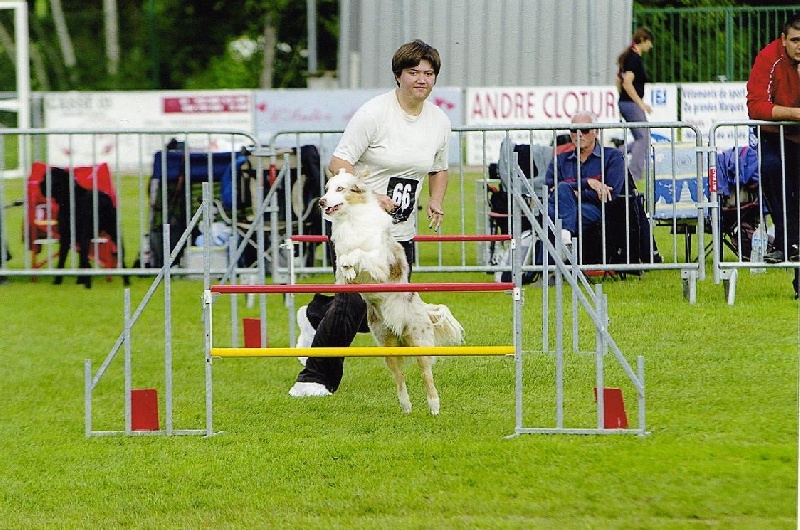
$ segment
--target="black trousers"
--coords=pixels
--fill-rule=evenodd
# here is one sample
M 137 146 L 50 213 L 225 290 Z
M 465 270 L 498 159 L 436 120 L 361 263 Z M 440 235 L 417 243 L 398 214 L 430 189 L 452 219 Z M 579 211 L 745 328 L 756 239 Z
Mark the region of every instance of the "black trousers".
M 761 176 L 764 192 L 775 228 L 775 247 L 783 252 L 788 259 L 791 249 L 791 245 L 800 243 L 800 155 L 797 144 L 785 140 L 783 157 L 781 152 L 780 135 L 761 131 Z M 785 167 L 785 183 L 783 179 L 783 171 Z
M 779 134 L 761 131 L 761 177 L 763 189 L 775 228 L 775 248 L 782 251 L 787 260 L 794 251 L 791 246 L 800 244 L 800 155 L 797 145 L 785 139 L 782 154 Z M 800 270 L 795 269 L 792 285 L 796 296 L 800 290 Z
M 306 314 L 309 321 L 316 331 L 311 347 L 349 347 L 358 332 L 369 332 L 366 320 L 366 303 L 359 293 L 337 293 L 332 297 L 316 293 L 308 305 Z M 310 382 L 322 384 L 332 393 L 338 389 L 343 376 L 344 357 L 309 357 L 304 368 L 297 376 L 297 382 Z M 409 274 L 414 260 L 414 246 L 412 241 L 399 242 L 403 246 L 409 265 Z M 336 264 L 335 250 L 332 245 L 328 245 L 331 263 Z

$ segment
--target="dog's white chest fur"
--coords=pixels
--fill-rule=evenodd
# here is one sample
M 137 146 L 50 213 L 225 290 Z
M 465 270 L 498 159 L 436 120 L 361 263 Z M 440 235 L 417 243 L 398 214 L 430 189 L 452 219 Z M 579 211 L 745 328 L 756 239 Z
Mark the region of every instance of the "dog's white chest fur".
M 326 183 L 326 193 L 318 200 L 324 216 L 332 222 L 331 236 L 337 256 L 335 275 L 337 284 L 395 283 L 408 283 L 409 267 L 402 245 L 393 239 L 390 232 L 391 218 L 382 208 L 373 192 L 357 177 L 342 170 Z M 377 344 L 386 347 L 418 346 L 423 347 L 459 344 L 463 342 L 463 329 L 445 305 L 425 304 L 417 293 L 386 292 L 361 294 L 367 303 L 367 321 Z M 386 356 L 386 363 L 392 372 L 402 410 L 407 413 L 411 411 L 411 405 L 401 367 L 402 357 Z M 432 414 L 439 413 L 439 397 L 433 382 L 432 368 L 433 356 L 418 357 L 423 374 L 429 408 Z
M 408 267 L 405 261 L 403 247 L 390 236 L 391 218 L 382 208 L 373 192 L 363 184 L 359 178 L 347 173 L 340 173 L 330 179 L 326 186 L 326 192 L 320 200 L 324 215 L 332 221 L 331 239 L 335 245 L 337 259 L 335 275 L 337 283 L 401 283 L 408 277 Z

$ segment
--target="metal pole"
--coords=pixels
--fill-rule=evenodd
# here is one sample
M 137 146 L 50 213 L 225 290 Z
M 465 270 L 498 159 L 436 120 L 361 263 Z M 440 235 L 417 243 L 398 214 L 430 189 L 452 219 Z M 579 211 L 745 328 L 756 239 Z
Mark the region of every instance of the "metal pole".
M 205 381 L 206 409 L 206 436 L 213 436 L 212 380 L 211 354 L 212 338 L 212 310 L 213 296 L 210 291 L 210 281 L 211 205 L 212 195 L 210 183 L 203 183 L 202 187 L 203 205 L 203 229 L 204 233 L 203 242 L 204 270 L 204 290 L 203 299 L 204 335 Z
M 598 284 L 595 288 L 596 296 L 597 321 L 595 322 L 596 330 L 596 384 L 597 418 L 597 429 L 601 430 L 605 429 L 604 398 L 604 367 L 605 341 L 603 333 L 606 329 L 607 325 L 607 311 L 606 298 L 602 292 L 602 285 Z
M 521 209 L 516 201 L 521 200 L 520 185 L 519 179 L 513 178 L 510 186 L 512 198 L 510 205 L 512 209 L 511 232 L 514 236 L 510 243 L 512 258 L 512 279 L 514 283 L 513 304 L 513 325 L 515 360 L 515 432 L 519 433 L 523 426 L 523 404 L 522 400 L 523 372 L 522 345 L 521 301 L 522 293 L 522 275 L 521 271 L 522 261 L 521 227 L 522 223 L 521 216 Z M 515 164 L 517 156 L 515 152 L 514 157 Z
M 307 0 L 307 20 L 308 42 L 308 73 L 312 76 L 316 74 L 318 69 L 317 60 L 317 21 L 316 0 Z
M 131 402 L 132 381 L 131 358 L 131 339 L 130 330 L 131 326 L 130 317 L 130 289 L 124 289 L 124 331 L 123 331 L 125 347 L 124 354 L 124 404 L 125 426 L 126 434 L 130 434 L 132 429 Z
M 541 281 L 542 303 L 542 351 L 546 352 L 550 351 L 549 344 L 549 315 L 550 311 L 549 292 L 549 281 L 550 269 L 549 265 L 550 257 L 549 253 L 546 247 L 544 239 L 548 239 L 548 234 L 549 226 L 547 216 L 541 215 L 541 233 L 543 236 L 541 243 L 541 254 L 540 258 L 542 263 Z M 543 204 L 547 204 L 548 200 L 547 188 L 545 188 L 542 200 Z M 539 223 L 539 219 L 534 219 L 534 223 Z
M 17 127 L 22 128 L 30 128 L 31 112 L 30 67 L 29 52 L 30 48 L 29 41 L 28 11 L 26 2 L 16 2 L 14 7 L 15 21 L 15 28 L 17 91 Z M 22 167 L 23 158 L 28 151 L 27 146 L 30 138 L 26 135 L 19 135 L 18 144 L 20 156 L 18 167 Z
M 338 70 L 338 84 L 339 88 L 356 88 L 355 84 L 351 81 L 353 74 L 351 71 L 351 54 L 352 54 L 350 37 L 352 34 L 351 16 L 352 12 L 351 5 L 351 0 L 339 0 L 339 21 L 338 54 L 337 58 Z
M 708 156 L 709 170 L 708 168 L 709 180 L 709 201 L 711 205 L 711 223 L 712 245 L 712 271 L 714 283 L 717 284 L 720 282 L 720 256 L 721 252 L 720 243 L 720 212 L 718 207 L 719 201 L 717 182 L 717 177 L 716 156 Z M 710 135 L 710 149 L 714 150 L 715 146 L 714 131 Z
M 172 262 L 170 249 L 171 229 L 169 222 L 163 225 L 163 233 L 162 250 L 164 258 L 163 266 L 164 270 L 164 305 L 165 363 L 165 416 L 166 434 L 171 436 L 173 427 L 172 420 L 172 330 L 171 305 L 171 270 Z
M 563 277 L 557 267 L 554 267 L 553 272 L 555 276 L 555 349 L 556 371 L 556 424 L 558 429 L 563 428 L 564 384 L 563 364 L 564 360 L 564 349 L 563 342 L 564 334 L 563 285 Z M 559 256 L 554 258 L 561 261 L 564 248 L 563 243 L 560 238 L 562 228 L 561 219 L 556 219 L 555 228 L 556 249 Z M 543 291 L 548 289 L 545 285 L 545 281 L 543 276 Z M 549 258 L 542 257 L 549 262 Z
M 638 412 L 639 428 L 642 435 L 646 434 L 645 427 L 645 400 L 644 357 L 640 355 L 637 358 L 637 368 L 640 387 L 638 394 Z
M 85 401 L 84 405 L 85 411 L 85 436 L 90 438 L 92 430 L 92 377 L 91 360 L 86 358 L 84 367 L 85 387 L 84 389 L 85 393 Z

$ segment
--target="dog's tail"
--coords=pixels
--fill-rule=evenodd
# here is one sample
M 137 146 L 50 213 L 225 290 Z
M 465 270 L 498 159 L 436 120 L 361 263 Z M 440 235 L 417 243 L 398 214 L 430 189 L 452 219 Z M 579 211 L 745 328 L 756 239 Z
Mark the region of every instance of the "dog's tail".
M 426 304 L 425 305 L 434 329 L 434 342 L 436 346 L 461 345 L 464 341 L 464 329 L 452 314 L 448 307 L 442 304 Z

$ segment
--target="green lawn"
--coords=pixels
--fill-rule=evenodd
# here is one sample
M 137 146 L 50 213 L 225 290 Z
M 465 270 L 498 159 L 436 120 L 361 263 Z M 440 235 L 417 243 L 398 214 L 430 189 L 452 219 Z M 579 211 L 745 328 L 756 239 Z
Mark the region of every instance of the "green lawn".
M 47 278 L 17 277 L 0 286 L 0 376 L 4 396 L 0 424 L 0 527 L 9 528 L 501 528 L 731 528 L 796 528 L 798 429 L 798 303 L 791 298 L 790 272 L 774 268 L 763 275 L 740 274 L 735 306 L 727 305 L 721 288 L 709 279 L 699 283 L 697 305 L 684 301 L 678 271 L 650 272 L 640 279 L 606 282 L 612 335 L 629 361 L 645 356 L 649 437 L 527 435 L 506 439 L 514 430 L 514 362 L 504 357 L 442 358 L 434 367 L 443 412 L 436 418 L 427 413 L 417 368 L 408 363 L 409 390 L 416 409 L 408 417 L 400 413 L 389 373 L 378 359 L 349 359 L 341 390 L 329 398 L 292 399 L 286 394 L 300 366 L 295 359 L 230 359 L 214 361 L 214 427 L 223 433 L 213 437 L 84 437 L 83 360 L 91 359 L 95 372 L 122 330 L 122 283 L 97 280 L 89 291 L 69 280 L 57 287 Z M 173 284 L 174 429 L 204 429 L 202 282 L 177 279 Z M 525 287 L 525 426 L 543 427 L 554 424 L 553 355 L 541 353 L 541 288 Z M 509 343 L 510 300 L 503 294 L 426 293 L 426 301 L 447 303 L 466 329 L 468 345 Z M 165 412 L 163 295 L 160 290 L 133 331 L 134 388 L 158 388 L 162 426 Z M 567 426 L 591 426 L 594 356 L 573 352 L 566 332 Z M 122 357 L 118 357 L 100 383 L 93 404 L 95 429 L 123 429 Z M 279 296 L 270 296 L 270 345 L 287 344 L 286 313 Z M 229 300 L 220 298 L 215 307 L 215 346 L 229 342 Z M 607 385 L 623 387 L 630 421 L 635 422 L 636 398 L 609 357 Z M 486 274 L 415 274 L 414 281 L 486 281 Z M 134 307 L 148 289 L 150 278 L 134 278 L 131 289 Z M 239 317 L 258 316 L 239 297 Z M 592 335 L 582 336 L 581 350 L 592 348 Z M 305 279 L 328 283 L 328 276 Z M 365 334 L 358 343 L 372 344 Z

